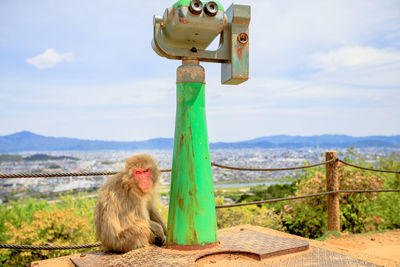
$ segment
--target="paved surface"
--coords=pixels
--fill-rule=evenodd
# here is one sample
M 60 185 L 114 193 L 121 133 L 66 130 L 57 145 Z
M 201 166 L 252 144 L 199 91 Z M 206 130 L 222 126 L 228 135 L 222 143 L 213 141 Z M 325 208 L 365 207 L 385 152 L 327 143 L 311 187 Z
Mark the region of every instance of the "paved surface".
M 373 264 L 332 251 L 315 247 L 310 247 L 307 241 L 293 238 L 283 237 L 268 234 L 244 228 L 235 228 L 230 231 L 220 231 L 219 236 L 220 244 L 214 248 L 198 251 L 180 251 L 151 246 L 129 252 L 125 254 L 109 254 L 100 252 L 70 259 L 77 267 L 120 266 L 197 266 L 196 261 L 201 258 L 206 259 L 211 255 L 233 255 L 238 254 L 251 256 L 253 260 L 247 262 L 248 266 L 378 266 Z M 237 266 L 233 260 L 219 262 L 210 259 L 209 266 Z M 240 266 L 245 262 L 241 261 Z
M 351 266 L 379 266 L 374 264 L 370 263 L 348 256 L 331 251 L 319 248 L 312 247 L 310 252 L 295 257 L 279 258 L 274 258 L 269 261 L 262 264 L 261 266 L 269 266 L 273 267 L 278 266 L 315 266 L 315 267 L 324 266 L 344 267 Z

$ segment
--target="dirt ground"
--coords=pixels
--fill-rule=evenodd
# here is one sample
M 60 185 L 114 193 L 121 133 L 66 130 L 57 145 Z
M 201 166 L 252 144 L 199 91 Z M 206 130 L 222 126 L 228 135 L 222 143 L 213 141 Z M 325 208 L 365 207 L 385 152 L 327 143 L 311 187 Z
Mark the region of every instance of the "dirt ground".
M 395 230 L 382 233 L 370 233 L 354 235 L 342 234 L 342 237 L 334 237 L 332 236 L 326 240 L 321 242 L 335 246 L 350 253 L 354 253 L 356 255 L 362 255 L 364 254 L 370 257 L 373 257 L 377 259 L 375 263 L 379 264 L 379 259 L 383 258 L 386 261 L 380 264 L 387 264 L 388 260 L 392 262 L 394 266 L 400 266 L 400 230 Z

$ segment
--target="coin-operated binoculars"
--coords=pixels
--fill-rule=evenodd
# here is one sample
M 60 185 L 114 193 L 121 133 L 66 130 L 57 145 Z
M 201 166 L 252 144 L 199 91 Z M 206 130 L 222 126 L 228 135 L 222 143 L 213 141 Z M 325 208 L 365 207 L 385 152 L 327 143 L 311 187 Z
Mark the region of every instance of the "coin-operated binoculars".
M 249 79 L 249 43 L 248 28 L 250 20 L 250 6 L 233 4 L 225 11 L 222 5 L 216 1 L 180 0 L 171 7 L 166 9 L 163 16 L 154 16 L 154 34 L 152 42 L 152 47 L 157 54 L 165 58 L 182 60 L 182 65 L 177 68 L 177 106 L 169 210 L 168 221 L 167 244 L 168 248 L 187 249 L 205 248 L 217 244 L 218 240 L 215 205 L 205 110 L 205 71 L 198 61 L 221 63 L 221 83 L 226 84 L 239 84 Z M 217 36 L 221 37 L 218 49 L 214 51 L 205 50 Z

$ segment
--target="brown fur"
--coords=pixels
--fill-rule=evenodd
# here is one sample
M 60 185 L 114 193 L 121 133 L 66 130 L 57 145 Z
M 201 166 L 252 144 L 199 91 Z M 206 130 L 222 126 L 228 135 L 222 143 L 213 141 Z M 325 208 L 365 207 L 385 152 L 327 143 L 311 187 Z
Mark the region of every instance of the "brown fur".
M 150 156 L 146 154 L 142 154 L 130 158 L 126 160 L 125 168 L 119 173 L 111 177 L 100 189 L 98 202 L 95 208 L 94 219 L 97 236 L 106 251 L 127 252 L 134 249 L 142 247 L 154 242 L 156 237 L 165 243 L 166 227 L 158 211 L 157 204 L 157 187 L 160 174 L 156 161 Z M 133 176 L 134 169 L 145 169 L 150 168 L 152 185 L 151 191 L 143 192 L 139 186 L 138 182 Z

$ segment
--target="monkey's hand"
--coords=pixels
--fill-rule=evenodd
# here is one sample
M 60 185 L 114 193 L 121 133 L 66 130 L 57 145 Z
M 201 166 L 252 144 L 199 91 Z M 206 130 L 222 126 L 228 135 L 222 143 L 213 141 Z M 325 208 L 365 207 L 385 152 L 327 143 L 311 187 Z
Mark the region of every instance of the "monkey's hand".
M 165 244 L 166 238 L 165 233 L 164 235 L 163 227 L 159 224 L 153 221 L 150 221 L 151 237 L 151 243 L 153 243 L 158 246 L 163 246 L 161 245 Z

